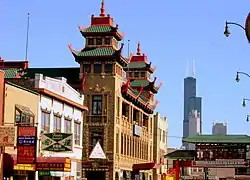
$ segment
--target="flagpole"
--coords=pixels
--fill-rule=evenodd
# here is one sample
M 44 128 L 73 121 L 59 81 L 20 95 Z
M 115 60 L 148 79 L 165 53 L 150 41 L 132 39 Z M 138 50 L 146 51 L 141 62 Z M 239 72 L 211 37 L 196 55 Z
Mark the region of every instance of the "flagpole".
M 29 25 L 30 17 L 30 13 L 28 13 L 27 21 L 27 25 L 26 38 L 26 42 L 25 55 L 25 59 L 27 62 L 28 58 L 28 51 L 29 37 Z

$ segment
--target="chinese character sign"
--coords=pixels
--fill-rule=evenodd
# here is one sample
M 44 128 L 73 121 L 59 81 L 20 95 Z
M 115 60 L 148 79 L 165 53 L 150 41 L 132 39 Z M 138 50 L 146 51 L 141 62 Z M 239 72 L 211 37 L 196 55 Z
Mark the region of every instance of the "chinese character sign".
M 15 127 L 13 126 L 0 126 L 0 146 L 13 146 L 11 147 L 15 146 Z
M 18 131 L 17 146 L 17 163 L 20 164 L 35 164 L 36 162 L 36 153 L 37 135 L 37 127 L 18 127 Z

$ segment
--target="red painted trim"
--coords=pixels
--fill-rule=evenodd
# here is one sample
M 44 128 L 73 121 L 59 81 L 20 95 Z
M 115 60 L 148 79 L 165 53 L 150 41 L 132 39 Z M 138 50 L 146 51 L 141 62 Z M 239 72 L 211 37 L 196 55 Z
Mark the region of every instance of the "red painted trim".
M 249 44 L 250 42 L 250 29 L 247 27 L 249 27 L 250 19 L 250 13 L 249 13 L 246 19 L 245 26 L 245 30 L 246 36 L 248 40 Z

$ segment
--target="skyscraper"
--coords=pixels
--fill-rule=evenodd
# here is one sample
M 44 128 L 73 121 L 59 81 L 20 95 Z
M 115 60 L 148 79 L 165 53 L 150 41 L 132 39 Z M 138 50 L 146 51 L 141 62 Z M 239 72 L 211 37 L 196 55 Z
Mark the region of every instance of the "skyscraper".
M 227 133 L 227 124 L 225 123 L 213 123 L 212 132 L 213 135 L 226 135 Z
M 198 133 L 202 133 L 202 98 L 196 96 L 196 81 L 194 69 L 194 62 L 193 64 L 192 74 L 193 75 L 189 76 L 187 71 L 187 76 L 188 77 L 184 78 L 184 110 L 183 129 L 183 138 L 194 135 Z M 198 132 L 190 131 L 190 129 L 194 129 L 194 127 L 190 127 L 189 118 L 193 111 L 197 111 L 197 112 L 199 115 L 199 120 L 200 122 L 198 123 L 200 127 L 199 128 L 197 131 Z M 183 143 L 183 146 L 187 149 L 189 149 L 189 145 L 187 143 Z M 189 133 L 192 132 L 192 134 Z

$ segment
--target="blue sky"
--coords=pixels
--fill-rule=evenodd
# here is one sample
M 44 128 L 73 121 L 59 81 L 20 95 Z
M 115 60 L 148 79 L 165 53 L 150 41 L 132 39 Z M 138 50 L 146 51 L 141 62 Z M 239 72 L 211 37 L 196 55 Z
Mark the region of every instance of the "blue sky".
M 185 75 L 186 61 L 191 62 L 195 59 L 198 95 L 203 97 L 203 133 L 211 133 L 212 121 L 226 121 L 228 125 L 228 132 L 236 134 L 249 133 L 250 125 L 245 121 L 246 115 L 250 113 L 250 102 L 248 107 L 244 108 L 241 105 L 241 98 L 250 98 L 250 80 L 242 76 L 242 81 L 237 84 L 234 79 L 237 70 L 250 73 L 250 45 L 247 41 L 243 30 L 234 26 L 230 26 L 231 35 L 228 39 L 223 36 L 225 20 L 237 22 L 244 25 L 250 5 L 250 0 L 233 1 L 217 0 L 191 0 L 187 1 L 181 0 L 158 0 L 154 1 L 130 0 L 125 1 L 115 0 L 105 0 L 106 12 L 110 13 L 122 32 L 126 32 L 125 42 L 129 39 L 131 43 L 131 51 L 135 51 L 137 43 L 140 40 L 142 51 L 148 55 L 148 59 L 157 67 L 156 75 L 163 85 L 157 97 L 160 101 L 157 110 L 164 116 L 168 117 L 169 123 L 169 146 L 180 147 L 180 138 L 172 138 L 182 136 L 183 105 L 183 79 Z M 79 0 L 66 1 L 50 0 L 35 1 L 29 0 L 19 2 L 12 0 L 0 0 L 1 11 L 0 56 L 7 60 L 21 60 L 25 58 L 25 48 L 27 13 L 31 13 L 30 28 L 29 55 L 30 67 L 60 67 L 77 66 L 67 46 L 71 43 L 76 50 L 84 47 L 84 40 L 77 29 L 77 25 L 89 26 L 91 14 L 99 15 L 100 0 L 93 0 L 89 1 Z

